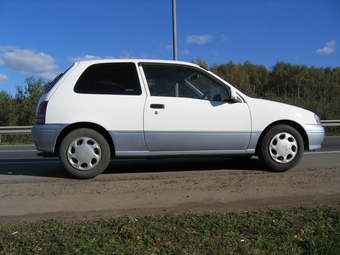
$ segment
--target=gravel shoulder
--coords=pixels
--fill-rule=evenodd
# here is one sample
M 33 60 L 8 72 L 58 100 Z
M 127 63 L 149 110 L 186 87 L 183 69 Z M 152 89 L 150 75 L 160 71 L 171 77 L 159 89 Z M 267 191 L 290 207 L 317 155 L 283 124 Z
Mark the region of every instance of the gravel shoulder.
M 340 206 L 340 168 L 328 168 L 300 169 L 296 168 L 281 174 L 255 170 L 214 170 L 169 172 L 104 174 L 95 179 L 87 180 L 80 180 L 57 178 L 20 182 L 9 181 L 0 183 L 0 222 L 13 223 L 24 221 L 32 221 L 40 219 L 59 218 L 80 220 L 85 219 L 93 220 L 118 216 L 171 215 L 186 213 L 202 213 L 218 211 L 222 212 L 266 209 L 271 208 L 289 208 L 297 206 Z

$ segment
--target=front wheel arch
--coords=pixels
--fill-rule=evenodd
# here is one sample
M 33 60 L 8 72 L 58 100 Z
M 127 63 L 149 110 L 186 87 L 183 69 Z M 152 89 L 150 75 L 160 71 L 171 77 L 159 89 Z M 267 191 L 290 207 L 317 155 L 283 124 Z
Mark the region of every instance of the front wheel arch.
M 297 123 L 292 121 L 287 121 L 284 120 L 280 121 L 274 122 L 265 128 L 262 132 L 259 139 L 258 140 L 255 150 L 255 155 L 259 156 L 259 149 L 262 142 L 264 136 L 272 126 L 282 124 L 290 126 L 297 130 L 300 134 L 303 140 L 305 150 L 309 150 L 309 140 L 306 132 L 302 126 Z
M 257 145 L 256 153 L 264 165 L 271 170 L 281 172 L 286 171 L 296 166 L 300 161 L 303 155 L 303 151 L 305 150 L 305 140 L 299 131 L 294 127 L 290 125 L 284 124 L 275 124 L 277 125 L 272 125 L 263 132 L 259 141 Z

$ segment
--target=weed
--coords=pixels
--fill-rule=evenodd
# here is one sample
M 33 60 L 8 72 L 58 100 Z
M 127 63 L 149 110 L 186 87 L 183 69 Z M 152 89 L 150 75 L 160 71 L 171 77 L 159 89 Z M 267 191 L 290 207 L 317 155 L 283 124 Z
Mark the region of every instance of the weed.
M 187 214 L 174 217 L 162 216 L 151 216 L 135 218 L 127 217 L 115 218 L 97 221 L 81 221 L 71 222 L 59 220 L 49 220 L 30 223 L 27 222 L 12 226 L 0 224 L 0 254 L 340 254 L 340 208 L 332 208 L 326 207 L 309 209 L 303 208 L 297 208 L 289 210 L 274 210 L 233 213 Z

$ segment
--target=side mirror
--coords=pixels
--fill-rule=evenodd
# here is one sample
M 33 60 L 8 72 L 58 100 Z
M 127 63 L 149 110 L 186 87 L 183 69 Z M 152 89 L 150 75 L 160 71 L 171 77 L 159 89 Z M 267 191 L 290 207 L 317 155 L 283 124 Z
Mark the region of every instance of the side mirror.
M 232 87 L 230 87 L 230 101 L 235 103 L 242 102 L 238 96 L 237 95 L 236 90 Z

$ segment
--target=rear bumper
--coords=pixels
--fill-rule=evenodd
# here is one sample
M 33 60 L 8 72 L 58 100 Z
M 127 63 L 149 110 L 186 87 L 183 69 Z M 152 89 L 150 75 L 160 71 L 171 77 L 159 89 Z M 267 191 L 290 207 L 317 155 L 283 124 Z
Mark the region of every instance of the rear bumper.
M 37 125 L 33 126 L 32 131 L 32 138 L 37 150 L 40 151 L 47 153 L 55 153 L 55 147 L 57 139 L 60 133 L 65 127 L 67 125 L 61 124 L 43 124 L 41 125 Z
M 320 149 L 325 136 L 325 133 L 324 128 L 320 125 L 303 125 L 303 127 L 305 130 L 307 134 L 309 142 L 309 150 L 315 150 Z

